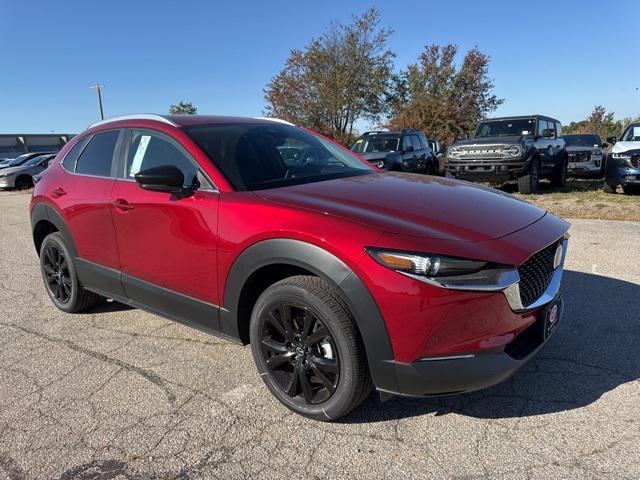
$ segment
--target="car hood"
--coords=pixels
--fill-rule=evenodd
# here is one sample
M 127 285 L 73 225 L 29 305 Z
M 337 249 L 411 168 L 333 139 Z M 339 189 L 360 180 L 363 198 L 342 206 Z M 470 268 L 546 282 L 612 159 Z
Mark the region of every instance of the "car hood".
M 368 161 L 372 161 L 385 159 L 389 154 L 392 154 L 396 152 L 376 152 L 374 153 L 369 153 L 359 154 L 361 157 Z
M 470 241 L 481 241 L 498 238 L 523 228 L 537 221 L 545 215 L 545 211 L 533 205 L 496 190 L 462 181 L 421 175 L 397 173 L 375 173 L 366 175 L 280 188 L 255 191 L 257 195 L 267 200 L 301 208 L 309 209 L 361 223 L 385 232 L 439 239 Z
M 625 152 L 631 150 L 640 150 L 640 141 L 621 141 L 616 143 L 615 143 L 611 150 L 611 153 L 618 153 Z
M 477 137 L 471 138 L 464 140 L 459 140 L 452 145 L 457 146 L 474 145 L 497 144 L 514 144 L 521 143 L 523 139 L 523 136 L 495 136 L 491 137 Z
M 569 152 L 590 152 L 594 150 L 598 150 L 598 147 L 577 146 L 570 146 L 572 147 L 567 146 L 566 149 Z

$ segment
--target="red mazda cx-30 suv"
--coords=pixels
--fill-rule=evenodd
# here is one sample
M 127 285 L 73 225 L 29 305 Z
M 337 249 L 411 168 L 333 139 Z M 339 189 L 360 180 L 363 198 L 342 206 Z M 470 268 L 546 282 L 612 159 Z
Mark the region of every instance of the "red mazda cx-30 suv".
M 404 395 L 435 395 L 471 391 L 492 385 L 509 377 L 542 347 L 558 323 L 563 308 L 559 290 L 568 236 L 568 223 L 530 204 L 491 189 L 449 179 L 379 171 L 344 148 L 319 135 L 278 120 L 203 116 L 131 115 L 98 122 L 65 146 L 35 187 L 31 207 L 32 232 L 47 291 L 56 306 L 66 312 L 79 312 L 91 306 L 103 295 L 245 344 L 250 342 L 257 368 L 268 388 L 285 406 L 305 416 L 323 420 L 337 419 L 358 405 L 374 387 L 381 392 Z

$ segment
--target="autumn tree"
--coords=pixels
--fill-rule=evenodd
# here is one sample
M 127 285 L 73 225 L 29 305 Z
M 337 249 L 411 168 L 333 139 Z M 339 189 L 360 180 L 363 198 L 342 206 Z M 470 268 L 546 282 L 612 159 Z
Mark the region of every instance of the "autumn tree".
M 388 124 L 389 128 L 419 128 L 448 145 L 465 132 L 473 131 L 479 121 L 498 107 L 504 101 L 492 93 L 494 85 L 488 74 L 489 57 L 476 47 L 466 53 L 460 66 L 456 65 L 457 46 L 450 44 L 444 46 L 434 45 L 427 45 L 416 63 L 409 65 L 407 70 L 396 76 L 394 89 L 389 99 L 391 106 L 391 115 Z
M 197 113 L 197 108 L 190 102 L 181 101 L 176 105 L 171 105 L 169 109 L 169 114 L 174 115 L 193 115 Z
M 589 116 L 584 120 L 576 122 L 572 122 L 563 128 L 564 134 L 573 133 L 597 133 L 603 141 L 610 136 L 619 136 L 622 132 L 625 125 L 631 121 L 628 119 L 616 120 L 614 112 L 607 112 L 605 107 L 601 105 L 596 105 Z
M 355 124 L 359 119 L 375 123 L 383 117 L 391 85 L 393 52 L 385 47 L 392 30 L 380 26 L 380 15 L 378 9 L 372 8 L 360 15 L 352 17 L 352 23 L 345 25 L 333 21 L 324 34 L 312 40 L 304 50 L 292 50 L 283 69 L 265 87 L 266 115 L 283 119 L 321 132 L 347 145 L 352 138 Z

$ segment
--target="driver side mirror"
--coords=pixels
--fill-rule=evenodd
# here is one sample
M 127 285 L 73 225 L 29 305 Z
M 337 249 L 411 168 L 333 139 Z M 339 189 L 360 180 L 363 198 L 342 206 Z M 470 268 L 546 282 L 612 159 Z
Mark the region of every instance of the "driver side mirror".
M 617 139 L 615 136 L 609 136 L 611 137 L 607 137 L 607 143 L 608 143 L 612 145 L 616 143 Z
M 546 138 L 550 138 L 555 136 L 555 132 L 554 129 L 547 128 L 542 131 L 542 137 Z
M 173 165 L 164 165 L 162 166 L 154 167 L 143 170 L 135 174 L 135 179 L 139 186 L 145 190 L 172 193 L 178 193 L 184 191 L 184 175 L 180 169 Z

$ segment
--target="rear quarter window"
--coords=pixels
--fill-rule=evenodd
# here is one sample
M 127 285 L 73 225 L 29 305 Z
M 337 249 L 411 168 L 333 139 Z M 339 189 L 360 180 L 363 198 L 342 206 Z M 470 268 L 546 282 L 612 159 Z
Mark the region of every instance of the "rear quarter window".
M 67 153 L 65 157 L 62 162 L 63 167 L 68 171 L 75 172 L 75 168 L 76 162 L 78 158 L 82 152 L 88 141 L 89 137 L 84 137 L 77 142 Z

